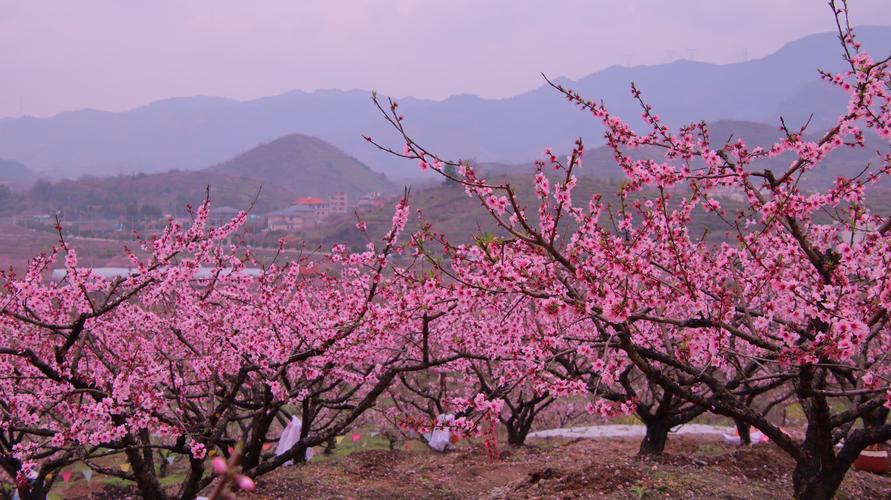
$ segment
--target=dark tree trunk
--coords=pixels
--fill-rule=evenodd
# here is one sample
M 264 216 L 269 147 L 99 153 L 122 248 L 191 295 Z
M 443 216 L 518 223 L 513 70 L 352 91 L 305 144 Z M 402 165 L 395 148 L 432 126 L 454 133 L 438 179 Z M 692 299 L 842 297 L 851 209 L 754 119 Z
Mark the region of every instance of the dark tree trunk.
M 51 486 L 46 480 L 46 471 L 42 471 L 34 480 L 19 486 L 15 480 L 22 466 L 22 462 L 16 459 L 12 458 L 11 454 L 4 455 L 0 449 L 0 470 L 4 471 L 14 481 L 13 490 L 8 491 L 4 488 L 0 488 L 0 500 L 12 499 L 13 491 L 17 491 L 21 500 L 28 500 L 35 499 L 44 500 Z
M 734 419 L 737 430 L 740 440 L 740 445 L 751 445 L 751 425 L 739 419 Z
M 274 421 L 279 408 L 278 406 L 271 406 L 258 416 L 254 420 L 251 425 L 252 428 L 247 442 L 243 451 L 243 457 L 241 461 L 242 468 L 249 469 L 256 467 L 262 459 L 263 447 L 270 428 Z
M 793 473 L 793 485 L 795 497 L 801 499 L 830 499 L 834 497 L 847 472 L 862 451 L 871 445 L 886 441 L 891 435 L 891 428 L 881 425 L 877 418 L 868 423 L 874 426 L 854 431 L 846 435 L 844 446 L 836 453 L 830 426 L 824 421 L 810 421 L 802 449 Z M 885 413 L 881 421 L 888 415 Z
M 872 428 L 879 427 L 885 424 L 889 413 L 889 409 L 883 406 L 874 410 L 864 413 L 861 417 L 865 428 Z
M 37 480 L 26 487 L 22 487 L 18 488 L 19 496 L 20 500 L 46 500 L 49 489 L 45 483 L 43 477 L 38 477 Z
M 671 426 L 666 420 L 658 419 L 652 419 L 645 422 L 646 428 L 646 434 L 639 448 L 639 455 L 651 455 L 663 453 L 668 439 L 668 435 Z
M 823 381 L 822 376 L 826 372 L 820 372 L 815 375 L 812 367 L 806 366 L 802 368 L 798 384 L 799 401 L 808 420 L 800 456 L 796 457 L 796 466 L 793 472 L 793 491 L 796 498 L 811 500 L 828 500 L 833 498 L 855 456 L 862 448 L 854 449 L 847 443 L 840 454 L 836 455 L 832 433 L 831 412 L 829 404 L 824 396 L 810 392 L 814 386 L 820 387 Z
M 306 454 L 308 447 L 300 441 L 294 445 L 296 450 L 295 454 L 292 461 L 296 464 L 301 464 L 306 463 Z
M 844 477 L 846 470 L 840 467 L 834 467 L 828 468 L 819 464 L 819 459 L 808 462 L 799 462 L 793 472 L 793 486 L 795 498 L 805 500 L 831 500 L 834 496 Z
M 516 424 L 518 425 L 507 426 L 508 436 L 508 445 L 520 447 L 524 445 L 527 436 L 529 432 L 530 426 Z
M 190 456 L 189 459 L 189 473 L 186 479 L 183 483 L 178 497 L 183 500 L 192 500 L 196 498 L 202 488 L 201 481 L 204 475 L 204 459 L 195 459 Z
M 508 434 L 508 444 L 517 447 L 523 446 L 538 413 L 551 404 L 555 400 L 546 394 L 533 396 L 529 399 L 523 399 L 522 394 L 514 404 L 508 403 L 507 405 L 510 409 L 510 414 L 509 418 L 499 417 L 502 424 L 506 427 Z
M 316 414 L 313 410 L 313 406 L 310 399 L 308 398 L 303 400 L 302 404 L 301 423 L 301 428 L 299 440 L 291 449 L 296 451 L 293 460 L 293 464 L 301 464 L 306 463 L 306 453 L 309 447 L 305 443 L 307 439 Z
M 508 434 L 508 444 L 517 447 L 523 446 L 533 423 L 535 416 L 535 403 L 520 406 L 509 419 L 501 421 L 506 427 Z
M 129 446 L 125 449 L 125 454 L 132 468 L 141 497 L 147 499 L 165 499 L 166 497 L 162 487 L 159 482 L 151 463 L 146 463 L 145 458 L 137 442 L 133 438 L 125 439 L 125 443 Z

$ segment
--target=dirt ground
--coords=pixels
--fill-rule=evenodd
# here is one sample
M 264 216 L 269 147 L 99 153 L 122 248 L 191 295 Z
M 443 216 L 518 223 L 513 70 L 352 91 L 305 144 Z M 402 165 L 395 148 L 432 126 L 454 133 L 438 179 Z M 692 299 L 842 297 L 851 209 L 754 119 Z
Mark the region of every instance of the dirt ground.
M 406 498 L 475 498 L 479 499 L 524 498 L 734 498 L 745 499 L 790 498 L 792 461 L 773 445 L 766 444 L 748 448 L 731 447 L 711 438 L 676 436 L 671 438 L 665 455 L 658 458 L 640 458 L 636 456 L 638 440 L 612 439 L 582 440 L 536 440 L 519 449 L 501 448 L 501 459 L 490 459 L 481 445 L 468 445 L 443 455 L 427 451 L 382 450 L 360 451 L 348 455 L 314 461 L 304 466 L 281 469 L 259 479 L 257 491 L 238 497 L 254 499 L 351 498 L 401 499 Z M 891 498 L 891 477 L 851 470 L 844 482 L 838 497 L 852 499 Z

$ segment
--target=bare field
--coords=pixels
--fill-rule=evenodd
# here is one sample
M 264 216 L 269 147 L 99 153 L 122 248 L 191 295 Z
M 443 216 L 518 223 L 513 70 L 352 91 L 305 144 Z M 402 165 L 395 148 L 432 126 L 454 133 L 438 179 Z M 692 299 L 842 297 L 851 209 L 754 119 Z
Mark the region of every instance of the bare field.
M 673 436 L 663 457 L 641 458 L 635 455 L 640 441 L 633 439 L 557 440 L 532 440 L 528 446 L 517 449 L 502 447 L 500 459 L 490 459 L 482 446 L 477 444 L 460 447 L 457 451 L 441 455 L 425 450 L 370 450 L 318 460 L 301 467 L 284 468 L 259 479 L 257 491 L 243 497 L 254 499 L 341 498 L 475 498 L 480 499 L 523 498 L 734 498 L 744 499 L 791 498 L 791 472 L 793 464 L 779 449 L 770 444 L 746 448 L 732 447 L 709 437 Z M 891 494 L 891 478 L 852 470 L 843 483 L 838 498 L 884 498 Z

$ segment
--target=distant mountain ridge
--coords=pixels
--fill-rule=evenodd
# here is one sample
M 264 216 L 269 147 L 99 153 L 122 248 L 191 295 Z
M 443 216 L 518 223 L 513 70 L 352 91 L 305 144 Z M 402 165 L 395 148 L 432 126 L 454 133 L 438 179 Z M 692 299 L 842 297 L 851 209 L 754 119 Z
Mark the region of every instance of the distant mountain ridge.
M 355 203 L 359 196 L 374 191 L 389 193 L 396 189 L 383 174 L 375 172 L 337 148 L 317 138 L 296 134 L 292 134 L 248 150 L 223 163 L 193 171 L 173 170 L 148 174 L 131 174 L 102 177 L 86 176 L 73 180 L 39 181 L 30 189 L 21 193 L 23 210 L 36 209 L 46 211 L 69 210 L 96 210 L 109 213 L 125 211 L 128 205 L 151 205 L 167 213 L 183 213 L 187 204 L 195 205 L 201 202 L 209 185 L 213 206 L 230 206 L 245 210 L 255 202 L 254 213 L 261 214 L 291 205 L 300 196 L 312 195 L 326 198 L 335 192 L 344 191 L 348 196 L 348 203 Z
M 366 133 L 401 148 L 396 137 L 370 103 L 370 92 L 326 90 L 309 93 L 298 91 L 243 102 L 215 97 L 187 97 L 162 100 L 126 112 L 82 111 L 68 112 L 49 118 L 21 118 L 0 120 L 0 157 L 17 160 L 40 172 L 69 176 L 162 171 L 175 168 L 191 170 L 224 161 L 249 148 L 295 132 L 318 137 L 389 177 L 418 176 L 418 168 L 373 149 L 360 136 Z M 635 81 L 651 104 L 672 125 L 690 121 L 727 119 L 774 123 L 781 113 L 793 124 L 801 124 L 814 112 L 814 126 L 826 126 L 844 107 L 843 95 L 818 80 L 816 68 L 843 71 L 839 44 L 833 33 L 822 33 L 791 42 L 765 58 L 724 65 L 679 60 L 668 64 L 627 68 L 615 66 L 566 83 L 589 98 L 603 99 L 610 109 L 637 124 L 640 111 L 628 92 L 629 82 Z M 417 140 L 452 158 L 472 158 L 488 162 L 519 162 L 538 157 L 546 146 L 565 151 L 580 134 L 591 147 L 600 143 L 601 132 L 590 116 L 568 106 L 556 91 L 544 86 L 507 99 L 487 99 L 463 94 L 440 101 L 407 98 L 400 101 L 406 125 Z M 877 56 L 891 53 L 891 27 L 861 27 L 856 29 L 860 41 Z
M 4 184 L 11 187 L 20 187 L 28 185 L 34 182 L 37 178 L 37 174 L 20 162 L 13 160 L 0 159 L 0 184 Z

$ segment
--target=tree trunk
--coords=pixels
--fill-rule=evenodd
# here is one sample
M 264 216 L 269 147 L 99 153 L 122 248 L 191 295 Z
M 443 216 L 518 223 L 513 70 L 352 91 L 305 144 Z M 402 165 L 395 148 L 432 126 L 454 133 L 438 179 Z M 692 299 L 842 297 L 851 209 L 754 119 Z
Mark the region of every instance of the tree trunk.
M 646 455 L 663 454 L 670 429 L 669 423 L 665 420 L 653 419 L 645 422 L 646 428 L 646 434 L 640 446 L 639 455 Z
M 138 443 L 133 439 L 129 437 L 124 440 L 128 446 L 125 450 L 125 454 L 132 468 L 140 495 L 146 499 L 165 499 L 166 496 L 162 487 L 160 484 L 151 464 L 147 464 L 144 458 L 141 447 L 137 447 Z
M 740 445 L 751 445 L 751 425 L 739 419 L 734 419 L 737 430 L 740 440 Z
M 293 464 L 301 464 L 306 463 L 306 455 L 308 448 L 306 445 L 302 444 L 301 445 L 302 441 L 297 442 L 292 449 L 296 450 L 293 459 Z
M 244 448 L 241 464 L 244 469 L 251 469 L 257 466 L 261 462 L 265 440 L 271 426 L 274 422 L 278 410 L 278 406 L 273 406 L 265 409 L 263 413 L 255 417 L 251 425 L 252 429 Z
M 800 456 L 796 458 L 796 466 L 793 472 L 793 490 L 796 498 L 811 500 L 828 500 L 833 498 L 849 467 L 862 447 L 855 450 L 847 444 L 837 456 L 834 446 L 830 407 L 826 398 L 818 394 L 811 395 L 807 393 L 813 385 L 822 383 L 819 377 L 813 377 L 812 367 L 803 367 L 799 381 L 799 400 L 807 420 L 807 426 Z M 801 397 L 803 393 L 808 397 Z
M 533 411 L 534 406 L 524 409 L 506 421 L 502 420 L 508 432 L 508 445 L 519 447 L 523 446 L 533 423 L 535 415 Z
M 871 428 L 880 427 L 886 423 L 889 412 L 888 408 L 884 407 L 881 407 L 874 410 L 864 413 L 861 417 L 865 428 Z
M 793 485 L 795 498 L 805 500 L 831 500 L 834 496 L 844 477 L 846 471 L 839 467 L 828 469 L 821 467 L 815 460 L 811 462 L 799 462 L 793 472 Z
M 200 492 L 201 488 L 201 481 L 204 475 L 204 459 L 195 459 L 190 456 L 189 459 L 189 472 L 187 478 L 182 484 L 180 491 L 178 495 L 181 500 L 194 500 Z
M 26 488 L 18 488 L 19 498 L 22 500 L 44 500 L 47 498 L 48 490 L 42 476 Z
M 508 436 L 508 444 L 512 446 L 520 447 L 524 445 L 527 436 L 529 431 L 529 427 L 523 425 L 515 424 L 517 425 L 507 426 Z

